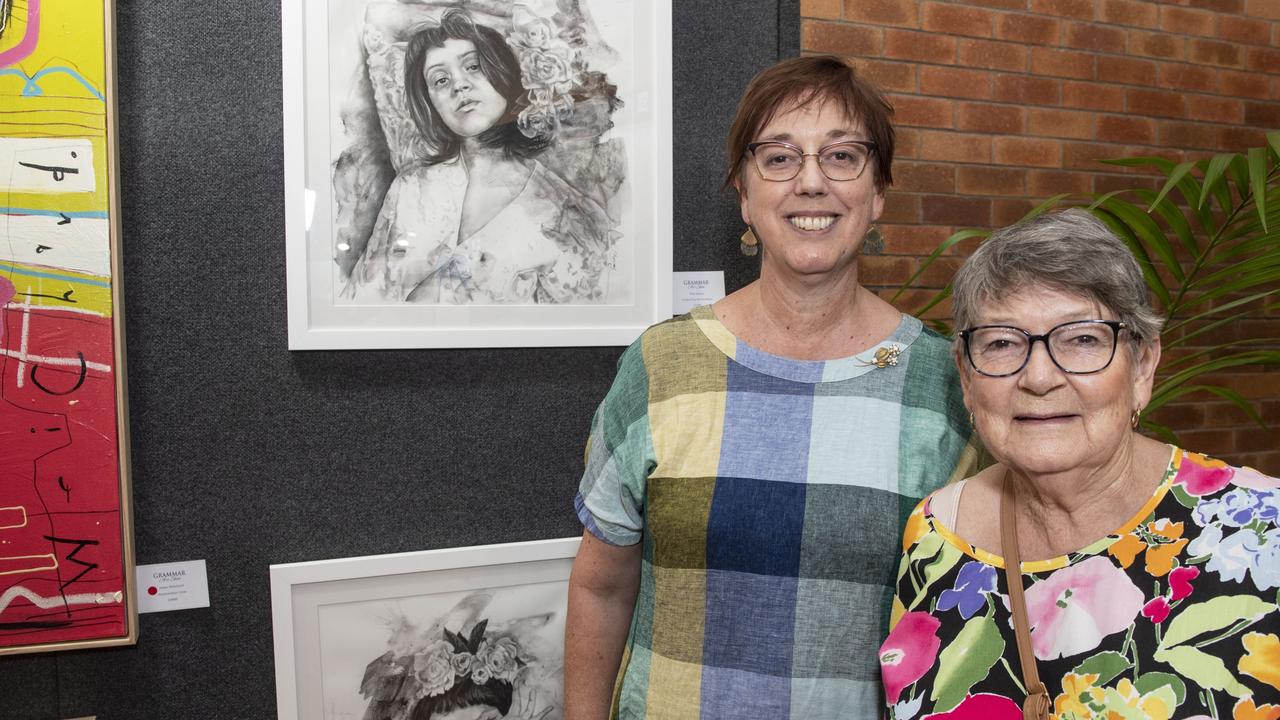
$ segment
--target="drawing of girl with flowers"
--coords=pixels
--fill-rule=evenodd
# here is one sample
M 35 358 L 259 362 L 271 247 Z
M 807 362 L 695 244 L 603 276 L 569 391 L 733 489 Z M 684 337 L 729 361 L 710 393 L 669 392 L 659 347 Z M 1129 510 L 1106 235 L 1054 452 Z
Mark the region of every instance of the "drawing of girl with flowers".
M 367 665 L 360 687 L 361 695 L 368 701 L 363 720 L 557 720 L 563 716 L 562 673 L 548 649 L 541 646 L 536 636 L 551 618 L 546 614 L 495 624 L 478 616 L 493 596 L 482 592 L 469 595 L 422 633 L 407 617 L 394 620 L 388 650 Z M 457 632 L 448 628 L 456 624 Z

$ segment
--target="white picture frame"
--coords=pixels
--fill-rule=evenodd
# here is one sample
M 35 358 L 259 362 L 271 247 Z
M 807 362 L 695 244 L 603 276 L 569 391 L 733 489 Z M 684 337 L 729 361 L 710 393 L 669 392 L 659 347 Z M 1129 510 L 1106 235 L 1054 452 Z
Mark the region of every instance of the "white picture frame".
M 382 653 L 412 669 L 410 658 L 425 666 L 429 648 L 442 627 L 465 638 L 482 619 L 483 649 L 475 654 L 483 659 L 491 643 L 507 642 L 526 661 L 510 681 L 515 699 L 509 717 L 563 718 L 562 692 L 564 616 L 569 575 L 581 538 L 566 538 L 275 565 L 270 566 L 271 597 L 278 720 L 346 720 L 363 718 L 371 699 L 362 692 Z M 430 680 L 429 670 L 422 669 L 411 681 Z M 405 687 L 405 693 L 427 692 L 422 684 Z
M 628 345 L 647 327 L 672 316 L 672 167 L 671 0 L 572 0 L 577 24 L 561 25 L 556 0 L 282 0 L 283 125 L 288 325 L 290 350 L 589 346 Z M 458 5 L 479 25 L 502 32 L 524 68 L 530 48 L 533 21 L 550 27 L 555 50 L 573 61 L 573 82 L 555 85 L 555 130 L 547 130 L 548 146 L 523 162 L 568 200 L 545 190 L 534 193 L 531 179 L 514 199 L 483 204 L 454 186 L 470 187 L 465 154 L 429 167 L 421 148 L 431 147 L 424 133 L 397 132 L 426 122 L 412 119 L 404 71 L 388 70 L 396 57 L 403 69 L 411 36 Z M 523 120 L 552 91 L 535 91 L 534 71 L 520 70 L 521 96 L 505 107 L 523 107 L 519 126 L 537 134 L 541 125 Z M 521 199 L 535 195 L 561 210 L 550 221 Z M 589 231 L 564 219 L 574 206 L 591 206 Z M 514 249 L 525 228 L 532 228 L 526 244 Z M 363 151 L 381 137 L 381 154 Z M 589 93 L 610 93 L 607 103 Z M 574 123 L 602 133 L 581 132 Z

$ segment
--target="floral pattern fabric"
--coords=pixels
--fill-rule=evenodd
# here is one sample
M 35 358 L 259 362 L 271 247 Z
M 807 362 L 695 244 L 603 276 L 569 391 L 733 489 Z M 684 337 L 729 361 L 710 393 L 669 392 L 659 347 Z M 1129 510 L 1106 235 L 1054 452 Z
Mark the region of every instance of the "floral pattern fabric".
M 1163 482 L 1142 509 L 1115 533 L 1070 555 L 1022 564 L 1022 578 L 1037 669 L 1053 700 L 1051 717 L 1057 720 L 1153 718 L 1280 719 L 1280 480 L 1175 448 Z M 879 651 L 888 717 L 893 720 L 989 718 L 1019 720 L 1024 692 L 1002 558 L 966 543 L 932 516 L 927 496 L 908 518 L 889 635 Z

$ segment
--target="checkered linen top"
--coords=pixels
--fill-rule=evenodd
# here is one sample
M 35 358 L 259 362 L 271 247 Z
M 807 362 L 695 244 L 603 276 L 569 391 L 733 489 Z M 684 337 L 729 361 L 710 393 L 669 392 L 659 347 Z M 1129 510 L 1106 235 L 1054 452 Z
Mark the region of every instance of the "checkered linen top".
M 889 338 L 859 356 L 827 361 L 798 361 L 761 352 L 736 339 L 717 319 L 709 306 L 651 328 L 623 354 L 615 382 L 594 417 L 585 472 L 576 501 L 580 521 L 598 538 L 614 545 L 644 544 L 640 588 L 614 699 L 614 718 L 749 718 L 754 720 L 875 717 L 878 711 L 878 647 L 886 629 L 902 525 L 917 501 L 946 481 L 960 460 L 965 471 L 975 455 L 947 340 L 907 315 Z

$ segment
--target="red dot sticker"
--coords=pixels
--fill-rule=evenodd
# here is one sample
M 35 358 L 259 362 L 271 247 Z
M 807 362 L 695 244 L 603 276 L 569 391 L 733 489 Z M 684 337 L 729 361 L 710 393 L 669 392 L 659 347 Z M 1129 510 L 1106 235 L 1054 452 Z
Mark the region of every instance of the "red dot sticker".
M 158 591 L 157 587 L 153 586 L 149 586 L 147 590 L 148 594 L 153 596 L 157 594 L 159 592 Z

